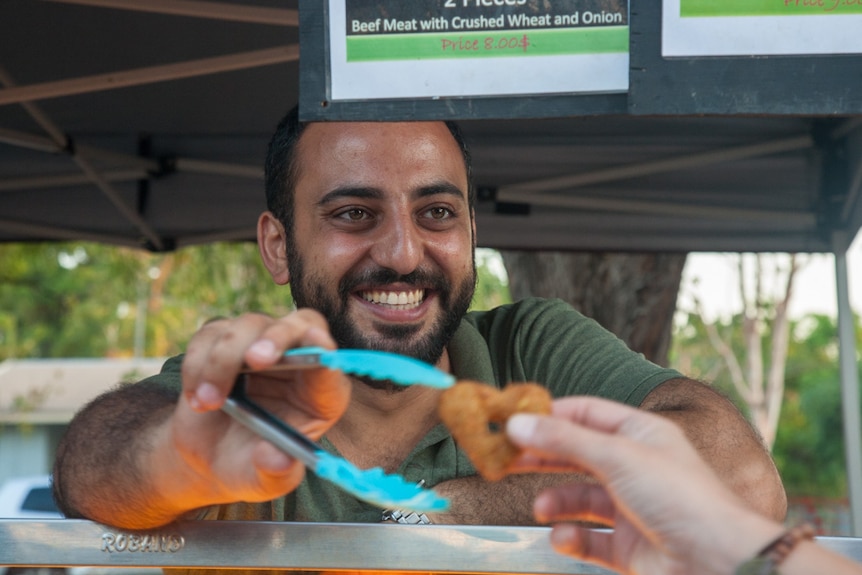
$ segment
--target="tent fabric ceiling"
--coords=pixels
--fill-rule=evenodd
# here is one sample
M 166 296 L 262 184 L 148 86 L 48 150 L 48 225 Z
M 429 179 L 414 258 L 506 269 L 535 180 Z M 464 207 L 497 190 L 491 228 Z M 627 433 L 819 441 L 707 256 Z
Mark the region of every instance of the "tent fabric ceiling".
M 214 240 L 252 240 L 257 216 L 264 208 L 262 166 L 269 135 L 283 113 L 298 101 L 298 2 L 279 0 L 227 3 L 158 1 L 149 3 L 149 12 L 127 0 L 3 0 L 0 9 L 0 241 L 88 239 L 161 251 Z M 736 251 L 831 251 L 836 230 L 852 238 L 862 223 L 862 122 L 860 117 L 637 117 L 616 115 L 524 120 L 470 120 L 461 122 L 473 153 L 475 182 L 481 191 L 477 212 L 480 245 L 498 248 L 581 250 Z M 196 6 L 196 15 L 169 14 L 161 7 Z M 133 85 L 116 88 L 131 76 Z M 248 22 L 256 18 L 279 23 Z

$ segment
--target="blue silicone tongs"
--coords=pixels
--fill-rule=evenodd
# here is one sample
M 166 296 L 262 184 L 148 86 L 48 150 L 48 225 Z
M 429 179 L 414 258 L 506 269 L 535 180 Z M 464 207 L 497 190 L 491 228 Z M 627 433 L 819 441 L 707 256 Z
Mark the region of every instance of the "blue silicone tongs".
M 288 350 L 284 355 L 281 362 L 272 367 L 268 371 L 283 369 L 300 369 L 304 367 L 315 368 L 324 367 L 345 372 L 351 375 L 364 376 L 379 380 L 388 380 L 400 385 L 412 385 L 419 384 L 439 388 L 450 388 L 455 382 L 455 377 L 431 365 L 413 358 L 389 352 L 355 349 L 343 349 L 329 350 L 318 347 L 304 347 Z
M 385 474 L 381 467 L 361 470 L 343 458 L 330 454 L 303 434 L 261 407 L 246 395 L 246 385 L 249 371 L 240 374 L 222 409 L 232 417 L 286 453 L 296 458 L 322 478 L 331 482 L 360 499 L 385 508 L 398 507 L 418 511 L 446 511 L 449 502 L 432 491 L 406 481 L 398 474 Z M 456 381 L 453 376 L 415 359 L 391 353 L 368 350 L 330 350 L 314 347 L 290 349 L 280 363 L 261 372 L 288 369 L 321 368 L 336 369 L 352 375 L 359 375 L 381 380 L 388 380 L 400 385 L 422 384 L 440 388 L 450 387 Z

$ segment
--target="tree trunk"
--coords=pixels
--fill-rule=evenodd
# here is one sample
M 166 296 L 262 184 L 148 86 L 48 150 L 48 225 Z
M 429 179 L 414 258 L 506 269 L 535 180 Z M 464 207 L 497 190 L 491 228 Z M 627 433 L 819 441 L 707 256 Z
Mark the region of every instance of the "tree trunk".
M 632 349 L 659 365 L 667 366 L 673 319 L 681 276 L 686 257 L 685 253 L 541 252 L 501 250 L 501 254 L 508 273 L 512 298 L 516 300 L 531 296 L 562 299 L 618 336 Z

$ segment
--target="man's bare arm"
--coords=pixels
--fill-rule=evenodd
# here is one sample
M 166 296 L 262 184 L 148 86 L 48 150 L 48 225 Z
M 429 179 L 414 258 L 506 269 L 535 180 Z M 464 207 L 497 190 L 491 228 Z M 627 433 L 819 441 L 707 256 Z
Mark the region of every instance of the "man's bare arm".
M 175 407 L 178 394 L 158 385 L 134 384 L 124 386 L 100 396 L 83 408 L 71 422 L 58 447 L 53 473 L 54 495 L 60 509 L 67 517 L 92 519 L 105 523 L 131 527 L 153 526 L 166 523 L 175 517 L 177 512 L 169 512 L 153 498 L 158 495 L 148 488 L 146 461 L 155 448 L 154 439 L 165 436 L 161 431 Z
M 660 414 L 676 422 L 683 430 L 705 460 L 729 488 L 745 500 L 751 508 L 772 519 L 783 521 L 787 510 L 787 498 L 780 477 L 769 453 L 756 431 L 733 404 L 729 400 L 706 385 L 690 379 L 681 378 L 668 381 L 656 388 L 646 397 L 640 408 Z
M 84 408 L 72 421 L 58 452 L 54 479 L 58 502 L 69 516 L 84 517 L 122 528 L 146 528 L 160 526 L 197 509 L 221 503 L 270 501 L 294 489 L 302 479 L 305 467 L 219 410 L 242 367 L 265 368 L 277 363 L 284 350 L 299 345 L 334 346 L 322 316 L 309 310 L 300 310 L 277 320 L 260 314 L 246 314 L 233 320 L 220 320 L 206 324 L 192 337 L 182 364 L 182 392 L 178 394 L 147 382 L 124 387 L 100 397 Z M 343 415 L 350 398 L 350 381 L 340 372 L 324 369 L 250 374 L 246 391 L 272 413 L 317 440 Z

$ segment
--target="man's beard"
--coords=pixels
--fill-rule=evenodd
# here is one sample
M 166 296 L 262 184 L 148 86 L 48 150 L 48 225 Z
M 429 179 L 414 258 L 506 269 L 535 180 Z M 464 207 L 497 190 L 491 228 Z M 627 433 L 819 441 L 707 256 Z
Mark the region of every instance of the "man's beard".
M 292 248 L 292 242 L 288 242 L 287 251 L 288 268 L 291 280 L 291 291 L 296 308 L 312 308 L 323 314 L 328 323 L 332 336 L 340 348 L 367 349 L 391 352 L 413 357 L 433 365 L 439 360 L 469 307 L 475 290 L 476 278 L 475 258 L 472 262 L 470 275 L 453 290 L 443 274 L 425 269 L 418 269 L 406 275 L 400 275 L 388 268 L 380 268 L 344 276 L 339 283 L 336 298 L 331 297 L 322 280 L 312 272 L 308 272 L 303 260 Z M 352 291 L 361 284 L 366 289 L 397 283 L 420 288 L 429 288 L 436 294 L 442 312 L 429 331 L 417 340 L 415 336 L 423 328 L 418 325 L 396 325 L 379 322 L 375 324 L 375 336 L 366 334 L 356 329 L 348 315 L 348 306 Z M 363 378 L 356 378 L 374 388 L 395 391 L 406 388 L 387 382 Z

